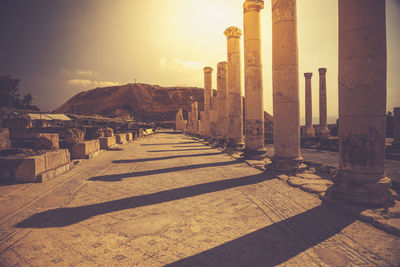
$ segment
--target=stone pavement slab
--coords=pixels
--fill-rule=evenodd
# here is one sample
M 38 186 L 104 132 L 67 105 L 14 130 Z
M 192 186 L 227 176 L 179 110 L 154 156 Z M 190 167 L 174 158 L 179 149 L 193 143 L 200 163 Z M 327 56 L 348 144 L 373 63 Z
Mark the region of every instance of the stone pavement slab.
M 43 184 L 0 185 L 0 266 L 137 266 L 266 266 L 281 265 L 318 266 L 344 266 L 351 265 L 374 266 L 396 266 L 400 264 L 400 238 L 384 232 L 327 203 L 322 203 L 317 196 L 293 187 L 270 174 L 261 172 L 245 163 L 184 135 L 170 132 L 163 132 L 136 140 L 132 143 L 119 146 L 90 160 L 84 160 L 69 172 L 54 178 Z

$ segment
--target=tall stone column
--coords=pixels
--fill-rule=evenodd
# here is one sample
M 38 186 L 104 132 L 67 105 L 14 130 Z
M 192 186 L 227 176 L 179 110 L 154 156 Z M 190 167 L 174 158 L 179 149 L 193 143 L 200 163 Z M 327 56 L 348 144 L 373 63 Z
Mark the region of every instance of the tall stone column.
M 194 103 L 193 101 L 191 108 L 192 106 L 192 112 L 191 110 L 192 115 L 193 127 L 193 134 L 198 135 L 200 134 L 200 130 L 198 116 L 198 103 L 196 100 Z
M 245 88 L 245 147 L 244 156 L 247 158 L 256 158 L 266 153 L 264 146 L 264 118 L 263 95 L 262 69 L 261 48 L 261 37 L 260 12 L 264 7 L 264 0 L 246 0 L 243 5 L 244 19 L 244 56 Z
M 217 115 L 217 97 L 213 97 L 212 99 L 210 113 L 210 136 L 211 140 L 216 140 Z
M 187 129 L 187 133 L 192 134 L 193 134 L 193 125 L 192 127 L 193 123 L 193 120 L 191 111 L 188 111 Z
M 217 136 L 216 138 L 220 140 L 220 143 L 225 143 L 227 139 L 228 133 L 228 119 L 229 121 L 228 112 L 228 93 L 227 89 L 228 79 L 227 70 L 228 66 L 227 62 L 219 62 L 217 65 L 217 88 L 218 96 L 217 94 L 218 108 L 218 112 L 217 125 L 216 132 Z
M 312 73 L 304 73 L 305 79 L 305 112 L 306 116 L 305 135 L 307 137 L 314 137 L 315 135 L 315 130 L 313 126 L 312 119 L 312 96 L 311 83 Z
M 227 38 L 228 78 L 228 91 L 229 113 L 228 130 L 229 128 L 228 142 L 227 146 L 240 148 L 244 147 L 243 136 L 243 113 L 242 90 L 241 62 L 240 43 L 240 37 L 242 33 L 239 28 L 233 26 L 226 29 L 224 33 Z
M 392 145 L 396 147 L 400 147 L 400 107 L 395 107 L 394 109 L 393 126 L 393 137 L 394 139 Z
M 273 99 L 274 123 L 273 127 L 274 143 L 274 155 L 272 163 L 275 169 L 284 171 L 297 170 L 301 164 L 302 160 L 300 153 L 300 126 L 299 103 L 299 84 L 298 61 L 297 32 L 297 25 L 296 4 L 296 0 L 272 0 L 272 34 L 273 90 Z
M 205 67 L 204 69 L 203 67 L 204 77 L 204 121 L 202 117 L 202 132 L 206 137 L 210 137 L 210 110 L 211 106 L 212 90 L 212 73 L 213 69 L 210 67 Z
M 340 138 L 339 153 L 339 170 L 337 175 L 334 179 L 334 184 L 326 193 L 327 198 L 365 205 L 382 206 L 393 203 L 393 197 L 389 189 L 391 185 L 391 180 L 385 176 L 384 169 L 385 145 L 386 86 L 386 42 L 385 1 L 367 0 L 339 0 L 339 134 Z
M 327 69 L 325 68 L 320 68 L 318 69 L 319 73 L 319 101 L 320 99 L 319 106 L 320 121 L 319 130 L 319 136 L 322 138 L 329 138 L 330 131 L 329 130 L 327 124 L 327 107 L 326 86 L 326 73 Z

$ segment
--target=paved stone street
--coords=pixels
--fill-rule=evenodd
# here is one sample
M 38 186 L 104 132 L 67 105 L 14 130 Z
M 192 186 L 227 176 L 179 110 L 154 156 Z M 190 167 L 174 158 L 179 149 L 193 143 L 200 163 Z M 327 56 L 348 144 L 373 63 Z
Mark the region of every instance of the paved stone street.
M 398 266 L 400 262 L 400 239 L 363 222 L 328 204 L 323 204 L 317 196 L 293 187 L 269 174 L 265 174 L 245 163 L 184 135 L 165 132 L 139 139 L 102 154 L 90 160 L 84 160 L 71 171 L 41 184 L 0 185 L 0 266 L 158 266 L 170 264 L 174 266 L 270 266 L 278 264 L 300 266 L 347 266 L 351 265 L 374 266 Z

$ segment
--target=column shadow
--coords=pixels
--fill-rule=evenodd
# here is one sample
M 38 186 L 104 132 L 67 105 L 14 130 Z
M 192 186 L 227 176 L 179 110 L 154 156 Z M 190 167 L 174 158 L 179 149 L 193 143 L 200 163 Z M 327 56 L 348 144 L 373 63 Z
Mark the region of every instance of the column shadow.
M 354 216 L 345 213 L 328 203 L 322 203 L 321 205 L 289 218 L 280 221 L 261 229 L 246 235 L 195 255 L 183 259 L 168 265 L 172 267 L 186 266 L 275 266 L 285 262 L 310 248 L 315 246 L 339 233 L 345 228 L 357 220 Z M 328 250 L 331 258 L 336 252 L 339 258 L 353 253 L 351 256 L 356 258 L 355 261 L 369 265 L 373 262 L 366 257 L 361 259 L 357 258 L 357 254 L 351 251 L 351 248 L 343 247 L 336 247 L 337 243 L 325 245 L 317 255 L 323 256 Z M 320 260 L 313 259 L 313 256 L 309 255 L 311 264 L 320 265 Z M 351 262 L 351 259 L 345 259 L 341 262 Z M 335 262 L 328 262 L 327 265 L 335 264 Z M 307 266 L 306 261 L 303 266 Z
M 139 145 L 142 146 L 152 146 L 167 145 L 174 145 L 187 144 L 200 143 L 198 142 L 174 142 L 172 143 L 160 143 L 144 144 Z
M 212 149 L 211 147 L 207 147 L 205 148 L 199 148 L 193 149 L 195 148 L 186 149 L 182 149 L 166 150 L 151 150 L 145 152 L 170 152 L 185 151 L 192 151 L 203 150 L 207 150 Z
M 275 178 L 261 173 L 256 175 L 247 176 L 236 178 L 216 181 L 157 192 L 149 194 L 130 197 L 101 203 L 77 207 L 61 208 L 52 209 L 44 212 L 37 213 L 16 224 L 15 227 L 22 228 L 37 228 L 62 227 L 74 224 L 98 215 L 129 209 L 168 202 L 200 195 L 224 190 L 241 186 L 254 184 Z
M 165 173 L 181 171 L 203 168 L 225 166 L 243 163 L 243 160 L 233 160 L 235 161 L 221 162 L 208 163 L 200 164 L 175 167 L 162 169 L 143 171 L 127 173 L 96 176 L 89 178 L 90 181 L 99 181 L 112 182 L 121 181 L 125 178 L 134 178 L 143 176 L 160 174 Z
M 197 154 L 185 155 L 179 155 L 162 157 L 152 158 L 135 159 L 117 160 L 111 161 L 114 163 L 131 163 L 144 162 L 153 161 L 170 159 L 179 158 L 191 157 L 208 156 L 219 155 L 224 153 L 221 152 L 218 152 L 214 153 Z

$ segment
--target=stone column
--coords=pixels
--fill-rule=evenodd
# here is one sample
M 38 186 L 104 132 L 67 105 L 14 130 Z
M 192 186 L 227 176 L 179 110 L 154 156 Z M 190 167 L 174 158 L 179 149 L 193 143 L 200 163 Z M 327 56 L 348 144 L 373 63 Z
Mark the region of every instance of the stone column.
M 263 95 L 262 69 L 261 48 L 261 37 L 260 14 L 260 10 L 264 8 L 264 1 L 260 0 L 246 0 L 243 5 L 244 19 L 244 56 L 245 88 L 245 149 L 244 154 L 245 158 L 256 158 L 266 153 L 264 146 L 264 118 Z
M 212 73 L 213 69 L 210 67 L 206 67 L 203 69 L 204 73 L 204 116 L 205 114 L 204 121 L 202 117 L 202 126 L 204 127 L 202 132 L 206 137 L 210 137 L 210 110 L 211 106 L 212 90 Z
M 217 98 L 218 104 L 218 109 L 216 133 L 217 134 L 216 138 L 220 140 L 220 143 L 225 143 L 228 135 L 228 95 L 227 86 L 228 82 L 227 69 L 228 67 L 227 62 L 219 62 L 217 65 L 217 90 L 218 94 Z
M 315 135 L 315 130 L 313 126 L 312 119 L 312 98 L 311 83 L 312 73 L 304 73 L 305 79 L 305 115 L 306 113 L 305 137 L 314 137 Z
M 187 133 L 192 134 L 193 134 L 192 125 L 193 124 L 192 115 L 191 111 L 188 111 L 188 115 L 187 126 Z
M 244 147 L 243 136 L 243 113 L 242 90 L 241 60 L 240 47 L 240 37 L 242 33 L 239 28 L 233 26 L 226 29 L 224 33 L 227 38 L 228 78 L 228 88 L 229 116 L 228 127 L 229 131 L 228 140 L 228 146 L 241 148 Z
M 394 139 L 392 145 L 396 147 L 400 147 L 400 107 L 396 107 L 394 108 L 393 121 L 393 137 Z
M 340 139 L 339 152 L 339 170 L 337 175 L 334 179 L 334 185 L 327 190 L 326 198 L 333 199 L 364 205 L 383 206 L 393 203 L 393 197 L 390 191 L 391 180 L 385 176 L 384 169 L 385 145 L 386 85 L 386 40 L 385 1 L 367 0 L 339 0 L 339 135 Z
M 216 126 L 217 120 L 217 97 L 213 97 L 211 102 L 210 117 L 210 138 L 215 141 L 216 139 L 216 130 L 217 124 Z
M 198 135 L 199 135 L 200 132 L 198 131 L 200 130 L 198 116 L 198 102 L 196 101 L 192 103 L 192 112 L 193 129 L 193 134 Z
M 320 121 L 319 130 L 319 137 L 324 138 L 324 139 L 329 138 L 330 131 L 329 130 L 327 124 L 327 107 L 326 86 L 326 73 L 327 69 L 325 68 L 320 68 L 318 69 L 319 73 L 319 101 L 320 99 L 319 106 Z
M 299 103 L 299 84 L 298 61 L 297 32 L 297 25 L 296 4 L 296 0 L 272 0 L 272 34 L 273 90 L 273 99 L 274 123 L 273 127 L 274 143 L 274 155 L 272 163 L 275 169 L 284 171 L 297 170 L 301 165 L 302 159 L 300 155 L 300 126 Z
M 184 131 L 186 127 L 186 123 L 183 117 L 182 107 L 181 109 L 180 107 L 176 115 L 175 128 L 178 131 Z

